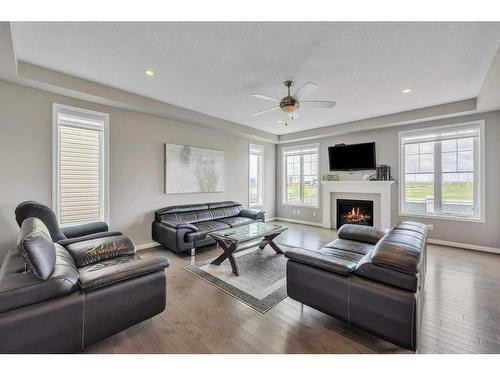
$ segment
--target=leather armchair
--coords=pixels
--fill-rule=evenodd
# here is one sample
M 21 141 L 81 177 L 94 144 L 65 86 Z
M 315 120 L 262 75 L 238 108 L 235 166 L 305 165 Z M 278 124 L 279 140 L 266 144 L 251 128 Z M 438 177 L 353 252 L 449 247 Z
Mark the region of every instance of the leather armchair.
M 64 246 L 50 239 L 50 230 L 37 218 L 28 218 L 22 223 L 17 248 L 9 251 L 0 268 L 0 353 L 58 353 L 78 351 L 102 339 L 162 312 L 166 305 L 166 280 L 165 269 L 169 264 L 168 260 L 162 257 L 143 258 L 137 254 L 135 246 L 129 238 L 121 234 L 71 243 Z M 41 269 L 43 273 L 39 274 L 34 270 Z
M 418 345 L 426 268 L 426 257 L 427 225 L 414 222 L 402 222 L 389 231 L 380 228 L 354 225 L 343 225 L 338 232 L 338 238 L 318 251 L 300 249 L 292 249 L 286 252 L 287 262 L 287 288 L 288 296 L 293 299 L 376 335 L 404 348 L 414 351 L 418 350 Z

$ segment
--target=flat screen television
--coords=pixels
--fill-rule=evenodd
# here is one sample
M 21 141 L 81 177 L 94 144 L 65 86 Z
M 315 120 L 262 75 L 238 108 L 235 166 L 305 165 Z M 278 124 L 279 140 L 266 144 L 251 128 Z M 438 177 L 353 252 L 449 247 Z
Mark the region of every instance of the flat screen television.
M 367 143 L 344 145 L 344 144 L 328 147 L 330 171 L 341 171 L 364 170 L 372 170 L 376 169 L 376 163 L 375 142 Z

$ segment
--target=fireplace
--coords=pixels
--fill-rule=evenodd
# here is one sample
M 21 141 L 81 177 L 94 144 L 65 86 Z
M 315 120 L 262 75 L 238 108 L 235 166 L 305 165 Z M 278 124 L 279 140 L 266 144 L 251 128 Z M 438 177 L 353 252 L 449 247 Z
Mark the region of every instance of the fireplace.
M 337 230 L 344 224 L 355 224 L 362 225 L 373 226 L 373 201 L 363 200 L 358 200 L 336 199 L 337 223 Z

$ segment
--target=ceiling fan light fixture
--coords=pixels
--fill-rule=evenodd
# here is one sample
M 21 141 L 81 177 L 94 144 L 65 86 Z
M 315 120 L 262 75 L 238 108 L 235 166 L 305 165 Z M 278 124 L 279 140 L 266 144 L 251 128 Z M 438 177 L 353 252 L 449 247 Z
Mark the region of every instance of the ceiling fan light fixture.
M 286 113 L 292 113 L 296 111 L 297 109 L 297 107 L 292 105 L 288 105 L 290 106 L 286 106 L 282 107 L 282 111 Z

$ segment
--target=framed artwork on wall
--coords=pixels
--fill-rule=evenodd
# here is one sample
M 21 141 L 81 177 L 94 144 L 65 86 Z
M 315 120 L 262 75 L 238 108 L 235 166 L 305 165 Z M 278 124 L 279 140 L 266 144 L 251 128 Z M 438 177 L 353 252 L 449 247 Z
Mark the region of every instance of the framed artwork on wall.
M 165 144 L 165 194 L 223 192 L 225 181 L 225 160 L 223 151 L 173 144 Z

